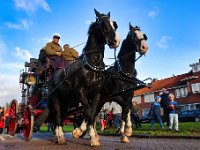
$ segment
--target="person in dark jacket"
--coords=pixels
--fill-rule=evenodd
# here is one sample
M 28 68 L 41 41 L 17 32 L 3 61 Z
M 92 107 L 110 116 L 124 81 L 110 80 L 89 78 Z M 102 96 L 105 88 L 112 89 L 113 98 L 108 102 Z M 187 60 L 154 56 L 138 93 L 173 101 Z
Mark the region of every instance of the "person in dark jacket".
M 162 90 L 162 94 L 160 95 L 161 99 L 161 104 L 160 102 L 162 109 L 163 107 L 164 114 L 164 118 L 166 122 L 168 127 L 169 127 L 169 107 L 168 106 L 170 101 L 169 97 L 169 93 L 164 87 Z
M 141 124 L 139 115 L 140 109 L 137 103 L 133 101 L 132 103 L 131 114 L 131 119 L 133 123 L 134 121 L 136 128 L 141 128 Z
M 161 106 L 160 104 L 161 98 L 162 97 L 158 96 L 156 97 L 154 102 L 152 102 L 151 107 L 149 113 L 149 117 L 151 117 L 151 120 L 150 129 L 152 129 L 156 121 L 158 122 L 161 128 L 164 128 L 163 125 L 161 118 Z

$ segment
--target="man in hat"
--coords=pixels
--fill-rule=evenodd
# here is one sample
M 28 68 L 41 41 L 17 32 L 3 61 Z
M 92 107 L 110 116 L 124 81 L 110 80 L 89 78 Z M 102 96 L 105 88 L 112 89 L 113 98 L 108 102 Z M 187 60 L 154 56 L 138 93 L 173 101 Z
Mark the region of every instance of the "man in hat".
M 62 53 L 63 57 L 71 64 L 75 62 L 73 61 L 79 57 L 78 55 L 78 52 L 73 48 L 71 48 L 69 44 L 65 44 L 63 47 L 64 51 Z
M 52 42 L 48 42 L 44 48 L 44 49 L 46 53 L 47 58 L 46 63 L 48 71 L 50 67 L 51 68 L 50 71 L 51 72 L 46 74 L 50 74 L 55 70 L 62 68 L 66 66 L 66 61 L 62 56 L 62 48 L 59 44 L 60 36 L 59 34 L 55 34 L 54 33 Z
M 54 33 L 52 42 L 48 42 L 45 47 L 44 49 L 45 49 L 47 55 L 50 56 L 61 56 L 62 48 L 59 44 L 60 36 L 59 34 L 55 34 Z

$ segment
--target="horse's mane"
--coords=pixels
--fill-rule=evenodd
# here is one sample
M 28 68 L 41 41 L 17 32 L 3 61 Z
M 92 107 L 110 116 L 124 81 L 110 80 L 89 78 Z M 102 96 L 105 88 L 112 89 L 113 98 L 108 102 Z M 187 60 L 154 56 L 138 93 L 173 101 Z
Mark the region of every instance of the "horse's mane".
M 89 35 L 94 31 L 96 26 L 96 22 L 92 22 L 89 27 L 88 31 L 88 35 Z
M 117 58 L 119 58 L 123 56 L 124 54 L 124 50 L 122 50 L 122 47 L 126 47 L 124 49 L 128 48 L 127 47 L 127 40 L 126 42 L 127 37 L 125 40 L 123 40 L 120 51 L 119 52 L 117 56 Z

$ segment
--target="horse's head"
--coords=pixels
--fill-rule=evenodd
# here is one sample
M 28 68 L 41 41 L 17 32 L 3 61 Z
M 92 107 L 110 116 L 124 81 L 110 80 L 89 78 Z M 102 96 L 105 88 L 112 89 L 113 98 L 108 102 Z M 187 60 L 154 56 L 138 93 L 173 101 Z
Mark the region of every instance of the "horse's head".
M 116 30 L 118 27 L 116 22 L 111 20 L 110 17 L 110 11 L 106 16 L 105 14 L 101 14 L 95 9 L 94 9 L 96 16 L 96 23 L 104 39 L 105 43 L 109 45 L 110 48 L 116 48 L 118 47 L 120 42 L 120 38 L 117 32 L 116 31 Z
M 146 43 L 147 38 L 146 34 L 145 34 L 142 32 L 141 32 L 139 27 L 137 26 L 133 27 L 130 23 L 129 26 L 129 30 L 130 30 L 128 35 L 131 40 L 132 43 L 137 47 L 137 51 L 142 55 L 143 55 L 147 52 L 148 48 L 147 41 Z

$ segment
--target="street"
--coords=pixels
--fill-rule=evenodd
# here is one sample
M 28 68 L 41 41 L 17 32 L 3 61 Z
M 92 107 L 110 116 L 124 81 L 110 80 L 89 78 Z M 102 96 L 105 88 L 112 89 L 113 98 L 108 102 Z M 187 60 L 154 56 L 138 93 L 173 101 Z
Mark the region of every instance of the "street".
M 59 150 L 63 149 L 70 150 L 86 150 L 90 149 L 101 150 L 133 150 L 131 149 L 138 150 L 192 150 L 200 150 L 200 142 L 199 140 L 189 139 L 174 139 L 142 138 L 135 138 L 131 137 L 129 138 L 130 142 L 126 144 L 122 143 L 120 143 L 120 137 L 118 136 L 100 136 L 101 142 L 101 146 L 99 147 L 91 147 L 90 144 L 90 139 L 87 135 L 83 138 L 77 139 L 72 138 L 72 137 L 71 133 L 65 133 L 66 140 L 67 144 L 65 145 L 58 145 L 52 142 L 53 138 L 52 134 L 47 132 L 45 133 L 33 133 L 33 137 L 32 137 L 31 141 L 27 142 L 28 141 L 24 141 L 22 134 L 17 134 L 13 137 L 9 135 L 4 134 L 0 135 L 0 150 Z

